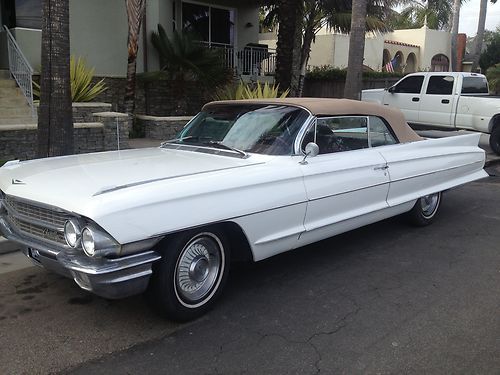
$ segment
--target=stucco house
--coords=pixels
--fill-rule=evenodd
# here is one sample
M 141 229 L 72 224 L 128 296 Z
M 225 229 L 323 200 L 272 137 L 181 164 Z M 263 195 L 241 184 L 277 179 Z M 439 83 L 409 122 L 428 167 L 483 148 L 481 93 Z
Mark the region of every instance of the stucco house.
M 451 45 L 451 37 L 449 32 L 430 29 L 426 26 L 418 29 L 396 30 L 389 33 L 370 33 L 365 37 L 364 65 L 376 71 L 387 70 L 387 65 L 390 61 L 394 70 L 406 73 L 414 72 L 419 70 L 438 71 L 448 71 L 450 67 Z M 346 68 L 348 63 L 349 35 L 334 33 L 325 27 L 316 36 L 315 41 L 311 47 L 311 54 L 309 62 L 310 67 L 327 65 L 339 68 Z M 272 47 L 276 46 L 276 35 L 272 33 L 260 34 L 260 42 Z
M 225 63 L 240 73 L 248 73 L 255 69 L 255 61 L 269 60 L 274 52 L 257 45 L 259 26 L 259 8 L 252 0 L 214 0 L 210 1 L 158 0 L 148 0 L 145 18 L 141 37 L 137 68 L 138 72 L 159 70 L 158 57 L 150 41 L 150 36 L 160 23 L 170 35 L 174 29 L 181 30 L 188 29 L 197 33 L 200 37 L 200 41 L 209 47 L 223 49 L 226 59 Z M 70 32 L 71 54 L 84 57 L 89 65 L 94 67 L 96 76 L 126 76 L 127 54 L 127 20 L 124 0 L 70 0 Z M 0 12 L 2 23 L 10 29 L 21 49 L 35 71 L 39 70 L 40 64 L 41 32 L 41 0 L 2 0 Z M 5 44 L 5 33 L 2 29 L 0 49 L 0 68 L 7 69 L 7 52 Z

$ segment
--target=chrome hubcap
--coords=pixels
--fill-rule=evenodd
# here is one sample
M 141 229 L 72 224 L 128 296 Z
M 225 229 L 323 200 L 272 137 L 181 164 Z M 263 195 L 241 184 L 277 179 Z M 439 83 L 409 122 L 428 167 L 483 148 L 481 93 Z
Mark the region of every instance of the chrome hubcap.
M 197 303 L 211 292 L 216 284 L 220 281 L 220 272 L 223 265 L 222 245 L 219 239 L 210 233 L 204 233 L 195 238 L 187 244 L 179 257 L 175 280 L 177 293 L 182 300 L 189 304 Z
M 422 197 L 420 201 L 421 203 L 422 214 L 426 217 L 428 217 L 432 216 L 435 212 L 438 206 L 439 202 L 439 193 L 434 193 L 436 194 L 432 194 Z

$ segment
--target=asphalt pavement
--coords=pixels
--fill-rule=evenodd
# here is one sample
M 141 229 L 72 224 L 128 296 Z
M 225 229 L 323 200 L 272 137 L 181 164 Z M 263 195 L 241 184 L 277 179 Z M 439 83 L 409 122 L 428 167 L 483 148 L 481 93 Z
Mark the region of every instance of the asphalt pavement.
M 153 313 L 141 296 L 115 301 L 109 301 L 87 294 L 70 281 L 34 266 L 18 251 L 0 255 L 0 373 L 73 373 L 78 374 L 153 373 L 171 374 L 238 373 L 256 374 L 285 373 L 463 373 L 500 374 L 500 230 L 500 170 L 499 158 L 487 150 L 489 178 L 446 192 L 437 222 L 427 228 L 412 228 L 399 218 L 390 219 L 256 264 L 236 265 L 232 270 L 228 287 L 219 304 L 206 316 L 189 324 L 175 324 Z M 487 147 L 487 140 L 481 139 L 482 147 Z M 4 249 L 12 244 L 0 242 Z
M 400 218 L 395 218 L 372 225 L 254 264 L 237 265 L 232 269 L 227 289 L 214 309 L 201 319 L 185 325 L 170 322 L 154 314 L 140 296 L 117 301 L 109 301 L 89 295 L 77 288 L 72 281 L 33 267 L 0 275 L 0 373 L 139 374 L 181 374 L 382 373 L 463 373 L 498 374 L 500 370 L 500 230 L 500 178 L 492 177 L 446 192 L 437 222 L 423 229 L 409 226 Z

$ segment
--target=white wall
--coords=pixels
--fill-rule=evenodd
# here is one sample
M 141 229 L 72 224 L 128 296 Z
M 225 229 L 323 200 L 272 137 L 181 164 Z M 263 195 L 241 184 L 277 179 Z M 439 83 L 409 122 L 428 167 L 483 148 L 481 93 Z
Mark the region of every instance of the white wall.
M 127 40 L 128 28 L 125 4 L 125 0 L 70 0 L 70 36 L 71 54 L 85 58 L 89 67 L 95 67 L 95 75 L 126 77 L 127 61 Z M 147 0 L 146 21 L 148 37 L 147 53 L 148 71 L 159 70 L 159 63 L 157 53 L 150 41 L 151 33 L 157 30 L 157 25 L 161 24 L 170 36 L 173 28 L 172 0 Z M 236 11 L 236 45 L 242 49 L 247 43 L 258 42 L 258 32 L 259 20 L 258 7 L 252 4 L 244 5 L 238 5 L 236 1 L 225 1 L 221 0 L 212 2 L 213 5 L 220 5 L 228 7 L 238 7 Z M 14 33 L 23 52 L 36 71 L 40 66 L 41 44 L 41 30 L 21 29 L 17 28 Z M 144 52 L 142 29 L 139 39 L 139 49 L 137 63 L 137 72 L 143 72 Z M 177 9 L 180 9 L 180 0 L 178 4 Z
M 124 0 L 84 0 L 70 0 L 70 34 L 71 54 L 84 57 L 89 65 L 95 67 L 95 75 L 118 76 L 125 76 L 127 65 L 127 38 L 128 30 L 125 4 Z M 142 71 L 142 58 L 138 58 L 138 71 Z

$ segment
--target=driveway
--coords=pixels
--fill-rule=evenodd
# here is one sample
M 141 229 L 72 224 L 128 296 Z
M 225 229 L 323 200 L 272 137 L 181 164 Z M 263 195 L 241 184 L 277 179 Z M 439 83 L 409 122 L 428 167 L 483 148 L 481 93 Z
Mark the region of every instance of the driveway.
M 93 373 L 168 374 L 238 373 L 259 374 L 294 373 L 467 373 L 498 374 L 500 370 L 500 230 L 500 178 L 492 177 L 445 193 L 439 218 L 431 227 L 419 228 L 410 227 L 400 218 L 391 219 L 254 264 L 238 265 L 233 268 L 226 293 L 215 308 L 203 318 L 186 325 L 171 323 L 152 313 L 140 296 L 119 301 L 108 301 L 85 294 L 69 281 L 34 267 L 0 275 L 0 373 L 36 373 L 59 372 L 81 374 Z

